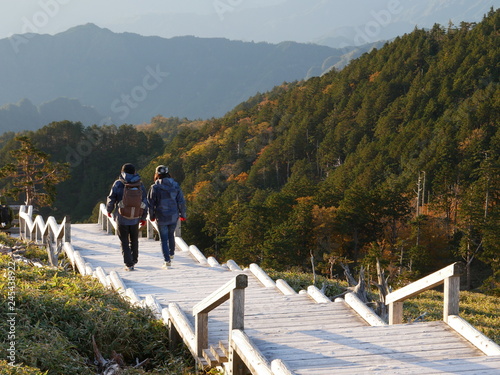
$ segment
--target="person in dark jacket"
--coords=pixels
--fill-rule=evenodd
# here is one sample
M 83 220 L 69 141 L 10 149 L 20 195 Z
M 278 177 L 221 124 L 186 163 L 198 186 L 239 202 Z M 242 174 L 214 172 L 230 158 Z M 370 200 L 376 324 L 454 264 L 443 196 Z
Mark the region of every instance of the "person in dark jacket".
M 155 178 L 155 182 L 150 188 L 148 194 L 149 217 L 151 221 L 157 221 L 164 260 L 163 269 L 170 266 L 175 253 L 175 239 L 174 235 L 178 219 L 182 221 L 186 220 L 186 206 L 183 193 L 178 183 L 173 179 L 169 173 L 168 167 L 161 165 L 156 168 L 154 180 Z
M 107 198 L 107 202 L 106 209 L 110 218 L 113 212 L 118 225 L 117 234 L 120 240 L 123 257 L 125 265 L 125 270 L 130 271 L 134 270 L 134 265 L 138 262 L 139 248 L 138 240 L 139 236 L 139 224 L 142 226 L 146 224 L 147 211 L 147 192 L 141 181 L 141 177 L 137 174 L 133 164 L 127 163 L 122 166 L 119 178 L 115 181 Z M 120 214 L 118 208 L 123 198 L 125 186 L 125 184 L 132 184 L 140 182 L 140 188 L 142 191 L 142 206 L 143 212 L 138 218 L 127 218 Z

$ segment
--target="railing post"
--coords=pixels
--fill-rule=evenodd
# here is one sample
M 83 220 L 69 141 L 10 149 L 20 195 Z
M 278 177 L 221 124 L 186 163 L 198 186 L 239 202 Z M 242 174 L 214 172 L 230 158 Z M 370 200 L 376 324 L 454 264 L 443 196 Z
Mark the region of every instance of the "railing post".
M 245 293 L 245 289 L 235 289 L 231 291 L 230 298 L 230 315 L 229 338 L 229 342 L 231 342 L 231 337 L 233 329 L 244 330 L 244 315 Z
M 243 329 L 244 323 L 244 290 L 248 285 L 248 276 L 244 274 L 240 274 L 234 278 L 200 302 L 193 307 L 193 315 L 195 318 L 195 352 L 197 356 L 203 357 L 203 350 L 208 348 L 208 313 L 226 301 L 230 300 L 230 310 L 229 333 L 229 338 L 233 329 Z
M 66 216 L 65 218 L 64 231 L 64 242 L 71 242 L 71 220 L 70 216 Z
M 147 230 L 147 238 L 149 239 L 153 239 L 154 237 L 154 230 L 152 222 L 149 220 L 147 220 L 147 226 L 146 224 Z
M 106 216 L 106 232 L 107 234 L 111 234 L 112 232 L 112 225 L 109 217 Z
M 181 222 L 180 217 L 177 221 L 177 223 L 174 235 L 177 237 L 182 237 L 181 234 L 181 226 L 182 220 Z
M 19 235 L 21 239 L 25 239 L 25 220 L 19 214 Z
M 101 210 L 99 215 L 100 221 L 100 225 L 102 230 L 106 230 L 106 217 L 105 217 L 103 212 Z
M 389 325 L 398 324 L 402 324 L 403 320 L 403 302 L 393 302 L 389 304 Z
M 199 312 L 201 313 L 196 314 L 195 319 L 195 323 L 196 345 L 196 353 L 198 357 L 203 357 L 203 349 L 208 348 L 208 313 Z
M 459 304 L 460 282 L 460 276 L 455 276 L 444 279 L 444 297 L 443 320 L 448 324 L 448 315 L 459 315 Z

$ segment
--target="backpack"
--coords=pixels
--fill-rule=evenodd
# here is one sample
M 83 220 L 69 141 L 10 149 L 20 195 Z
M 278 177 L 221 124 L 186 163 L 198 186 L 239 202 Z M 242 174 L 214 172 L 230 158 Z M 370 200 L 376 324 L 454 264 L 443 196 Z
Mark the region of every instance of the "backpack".
M 128 219 L 136 219 L 141 217 L 143 213 L 146 206 L 142 200 L 142 196 L 141 181 L 134 183 L 125 183 L 124 186 L 123 198 L 118 205 L 118 210 L 119 214 Z
M 0 210 L 0 222 L 2 226 L 6 226 L 10 225 L 11 221 L 12 220 L 10 211 L 8 206 L 6 205 L 1 205 Z

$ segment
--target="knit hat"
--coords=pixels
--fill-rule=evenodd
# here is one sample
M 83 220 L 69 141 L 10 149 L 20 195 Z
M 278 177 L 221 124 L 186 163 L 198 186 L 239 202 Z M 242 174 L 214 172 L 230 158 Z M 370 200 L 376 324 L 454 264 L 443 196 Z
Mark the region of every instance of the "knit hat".
M 168 173 L 169 171 L 168 167 L 163 165 L 159 165 L 156 169 L 156 174 L 160 175 L 164 175 Z
M 134 165 L 130 163 L 127 163 L 123 165 L 121 171 L 130 174 L 135 174 L 135 167 Z

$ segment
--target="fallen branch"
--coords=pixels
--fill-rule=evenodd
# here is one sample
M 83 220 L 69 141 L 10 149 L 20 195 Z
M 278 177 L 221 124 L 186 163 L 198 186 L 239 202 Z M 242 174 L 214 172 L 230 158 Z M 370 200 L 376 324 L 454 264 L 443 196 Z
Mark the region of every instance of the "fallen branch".
M 95 341 L 95 337 L 92 335 L 92 344 L 94 352 L 95 357 L 95 361 L 94 363 L 97 367 L 97 375 L 119 375 L 122 371 L 122 370 L 127 368 L 123 356 L 113 350 L 110 360 L 105 359 L 101 353 Z M 149 358 L 141 362 L 136 358 L 136 364 L 130 367 L 137 369 L 143 366 L 149 362 Z

